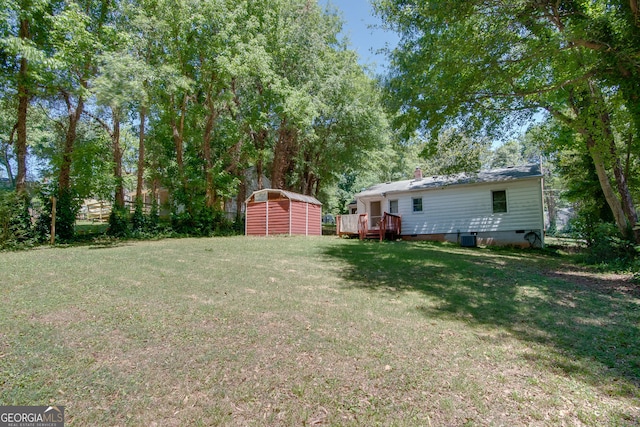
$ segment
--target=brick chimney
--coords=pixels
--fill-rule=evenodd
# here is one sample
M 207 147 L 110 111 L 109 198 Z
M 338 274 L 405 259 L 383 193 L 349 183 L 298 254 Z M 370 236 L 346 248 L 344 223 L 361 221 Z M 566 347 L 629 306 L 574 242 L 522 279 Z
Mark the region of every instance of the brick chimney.
M 423 177 L 421 168 L 420 167 L 416 167 L 414 174 L 414 177 L 415 181 L 419 181 L 422 180 Z

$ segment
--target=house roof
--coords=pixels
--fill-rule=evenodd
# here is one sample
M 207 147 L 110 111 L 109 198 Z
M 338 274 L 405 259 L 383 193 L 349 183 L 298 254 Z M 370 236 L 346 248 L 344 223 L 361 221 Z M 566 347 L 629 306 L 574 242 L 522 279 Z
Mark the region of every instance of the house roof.
M 475 173 L 463 173 L 439 176 L 426 176 L 419 180 L 414 179 L 377 184 L 370 187 L 357 194 L 355 198 L 361 198 L 390 193 L 406 192 L 439 188 L 457 185 L 466 185 L 482 183 L 503 182 L 538 177 L 542 177 L 542 173 L 538 164 L 529 164 L 531 165 L 516 166 L 477 172 Z
M 245 202 L 246 203 L 250 202 L 253 197 L 254 201 L 256 195 L 265 195 L 262 197 L 268 197 L 268 194 L 278 194 L 283 197 L 291 200 L 304 202 L 316 205 L 322 205 L 322 203 L 315 198 L 311 196 L 304 195 L 288 191 L 279 189 L 263 189 L 254 192 Z

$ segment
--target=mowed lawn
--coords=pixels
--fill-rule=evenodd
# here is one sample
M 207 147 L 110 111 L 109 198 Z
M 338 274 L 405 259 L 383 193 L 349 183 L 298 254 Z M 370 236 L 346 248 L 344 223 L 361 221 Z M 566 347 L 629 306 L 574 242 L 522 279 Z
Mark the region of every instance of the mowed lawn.
M 640 292 L 622 276 L 598 275 L 566 264 L 561 257 L 520 250 L 463 249 L 453 245 L 417 242 L 364 242 L 327 237 L 229 238 L 165 240 L 0 253 L 0 405 L 65 405 L 68 426 L 242 426 L 319 425 L 475 426 L 640 425 Z

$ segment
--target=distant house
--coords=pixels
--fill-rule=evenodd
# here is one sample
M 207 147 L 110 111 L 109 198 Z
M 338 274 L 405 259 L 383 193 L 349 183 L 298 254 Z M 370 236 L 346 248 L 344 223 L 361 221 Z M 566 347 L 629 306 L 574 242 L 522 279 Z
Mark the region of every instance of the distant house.
M 378 228 L 387 214 L 401 217 L 401 230 L 399 236 L 403 239 L 418 239 L 457 242 L 465 246 L 474 246 L 478 244 L 495 245 L 544 246 L 543 179 L 539 165 L 528 165 L 491 170 L 475 173 L 465 173 L 446 176 L 423 176 L 420 168 L 416 169 L 414 179 L 377 184 L 355 195 L 360 226 L 364 225 L 370 230 Z

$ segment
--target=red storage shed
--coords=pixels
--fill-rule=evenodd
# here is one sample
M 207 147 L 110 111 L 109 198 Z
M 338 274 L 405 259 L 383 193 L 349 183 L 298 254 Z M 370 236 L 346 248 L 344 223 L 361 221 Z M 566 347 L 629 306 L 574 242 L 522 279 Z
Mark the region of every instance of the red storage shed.
M 245 234 L 262 236 L 275 235 L 322 235 L 321 221 L 322 205 L 318 200 L 312 197 L 277 189 L 265 189 L 254 192 L 246 201 Z

